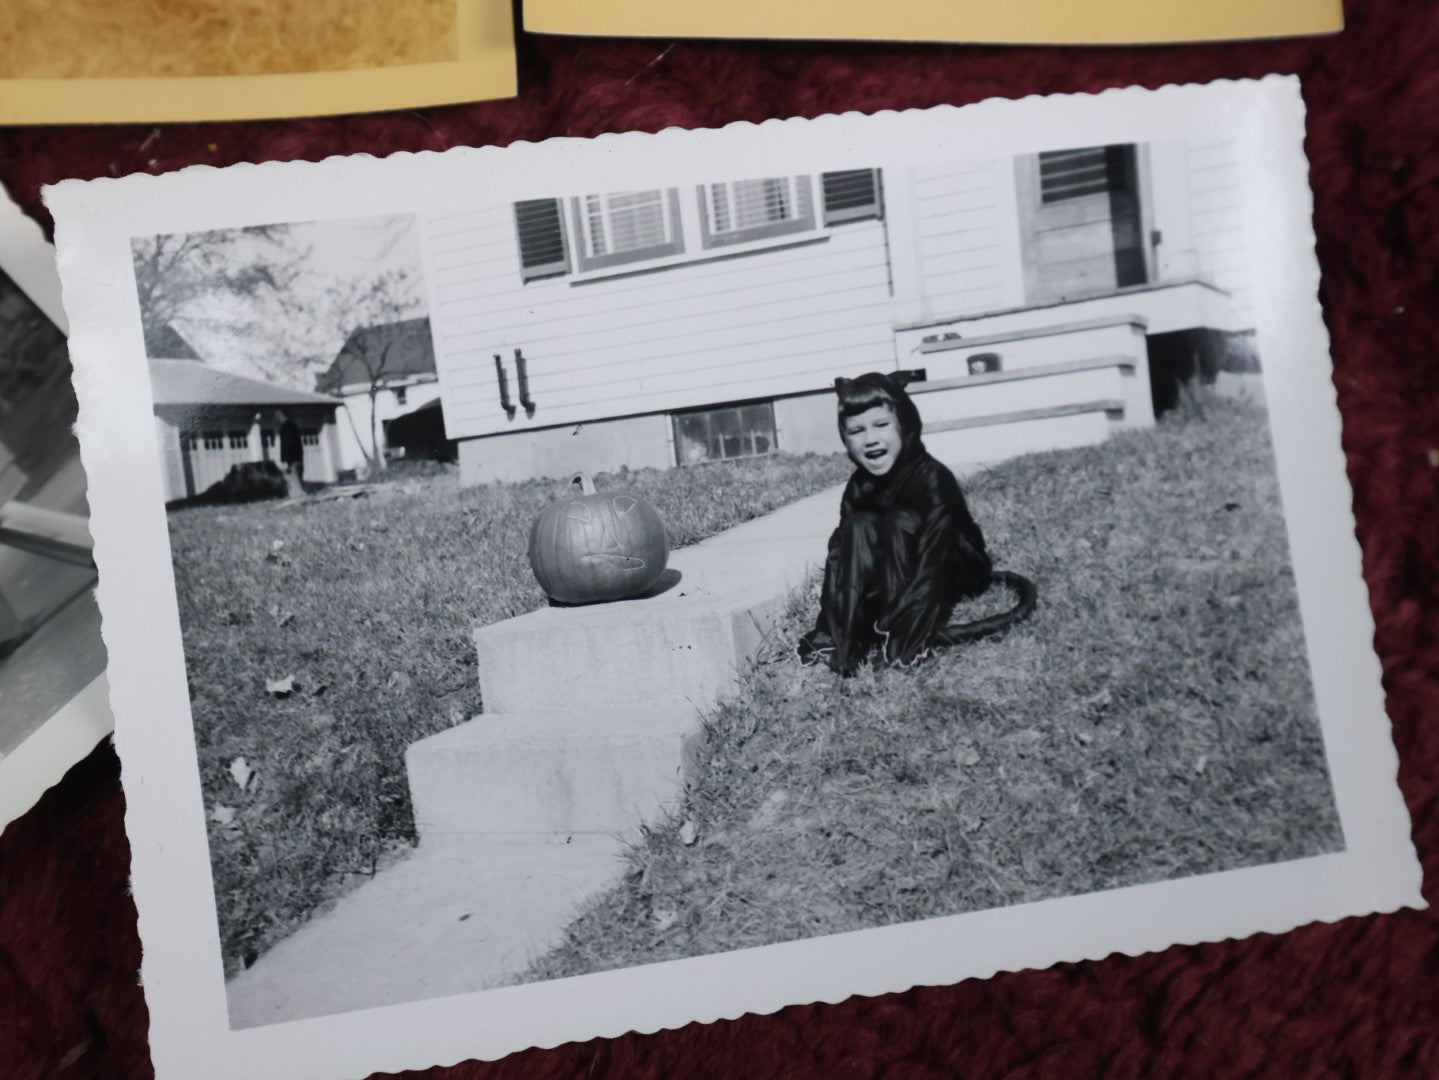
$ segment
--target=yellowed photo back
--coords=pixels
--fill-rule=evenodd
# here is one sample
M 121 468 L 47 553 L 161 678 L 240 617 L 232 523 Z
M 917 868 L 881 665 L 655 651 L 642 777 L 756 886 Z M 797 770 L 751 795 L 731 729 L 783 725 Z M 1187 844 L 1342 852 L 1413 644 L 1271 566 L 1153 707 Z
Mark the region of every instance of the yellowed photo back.
M 0 10 L 0 123 L 143 122 L 249 119 L 378 111 L 512 96 L 516 86 L 511 10 L 506 0 L 415 0 L 402 8 L 377 0 L 191 0 L 59 0 L 48 4 L 23 3 Z
M 524 23 L 529 31 L 588 35 L 938 41 L 1013 43 L 1121 44 L 1279 37 L 1338 32 L 1343 26 L 1341 0 L 1276 0 L 1258 4 L 1248 0 L 1209 0 L 1203 3 L 1143 0 L 1088 0 L 1084 2 L 1017 0 L 999 4 L 977 0 L 896 0 L 887 4 L 866 0 L 836 0 L 818 7 L 795 0 L 734 0 L 722 5 L 689 4 L 671 0 L 526 0 Z

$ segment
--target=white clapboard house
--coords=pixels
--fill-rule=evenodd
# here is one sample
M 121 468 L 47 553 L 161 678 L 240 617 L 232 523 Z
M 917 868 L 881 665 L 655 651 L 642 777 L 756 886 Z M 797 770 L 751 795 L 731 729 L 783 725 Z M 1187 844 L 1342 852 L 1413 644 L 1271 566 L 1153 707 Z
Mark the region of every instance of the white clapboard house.
M 980 461 L 1100 440 L 1119 428 L 1150 425 L 1175 399 L 1181 379 L 1226 368 L 1254 368 L 1235 148 L 1227 142 L 1178 141 L 1062 150 L 1017 158 L 765 178 L 723 179 L 699 186 L 535 199 L 425 221 L 432 326 L 448 436 L 456 440 L 464 482 L 564 475 L 577 468 L 664 467 L 783 451 L 837 451 L 832 380 L 870 370 L 910 371 L 931 450 L 950 461 Z
M 340 398 L 346 410 L 338 425 L 339 469 L 360 471 L 374 452 L 388 457 L 405 456 L 415 442 L 391 439 L 390 424 L 404 417 L 413 417 L 408 426 L 424 429 L 424 418 L 433 411 L 437 428 L 439 412 L 425 408 L 437 402 L 440 394 L 429 323 L 427 318 L 415 318 L 360 328 L 350 334 L 331 365 L 317 380 L 317 391 Z
M 222 371 L 204 362 L 179 333 L 170 328 L 146 340 L 166 502 L 172 502 L 202 494 L 238 464 L 279 459 L 278 435 L 283 413 L 300 427 L 306 483 L 332 483 L 337 477 L 338 448 L 336 414 L 341 402 L 335 398 Z

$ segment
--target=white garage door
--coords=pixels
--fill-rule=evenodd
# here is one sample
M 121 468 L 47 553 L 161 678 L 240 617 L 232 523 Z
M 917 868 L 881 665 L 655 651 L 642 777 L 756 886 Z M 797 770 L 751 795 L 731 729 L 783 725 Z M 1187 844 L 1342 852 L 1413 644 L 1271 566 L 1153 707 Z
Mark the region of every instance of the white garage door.
M 259 459 L 259 447 L 252 447 L 249 428 L 217 427 L 203 430 L 197 434 L 181 435 L 182 452 L 187 461 L 186 473 L 191 485 L 190 495 L 199 495 L 224 477 L 234 465 Z

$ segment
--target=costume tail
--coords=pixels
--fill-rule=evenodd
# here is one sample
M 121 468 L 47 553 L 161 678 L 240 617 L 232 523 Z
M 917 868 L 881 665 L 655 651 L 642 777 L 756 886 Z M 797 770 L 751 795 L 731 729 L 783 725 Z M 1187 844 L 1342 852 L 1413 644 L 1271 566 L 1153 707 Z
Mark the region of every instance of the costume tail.
M 1022 575 L 1008 571 L 993 571 L 991 575 L 991 585 L 1008 585 L 1018 594 L 1018 603 L 1008 611 L 968 622 L 947 624 L 936 632 L 933 639 L 936 644 L 956 645 L 974 641 L 1005 630 L 1029 617 L 1035 609 L 1037 597 L 1037 589 L 1033 581 Z

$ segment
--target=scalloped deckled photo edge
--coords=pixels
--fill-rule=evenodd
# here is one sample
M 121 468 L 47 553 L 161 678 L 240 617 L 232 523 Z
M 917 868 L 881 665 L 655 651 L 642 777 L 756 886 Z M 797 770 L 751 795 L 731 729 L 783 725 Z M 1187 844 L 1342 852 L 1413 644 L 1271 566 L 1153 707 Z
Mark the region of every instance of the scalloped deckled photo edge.
M 45 191 L 56 220 L 95 536 L 157 1075 L 361 1076 L 844 998 L 1248 934 L 1423 904 L 1372 640 L 1320 309 L 1298 80 L 1268 79 L 859 115 L 372 158 L 245 166 L 60 184 Z M 526 640 L 581 650 L 589 624 L 614 639 L 635 633 L 623 604 L 641 604 L 676 642 L 725 543 L 805 518 L 804 500 L 670 554 L 673 576 L 639 601 L 536 610 L 497 626 L 471 613 L 489 728 L 477 731 L 469 697 L 409 745 L 409 783 L 421 844 L 281 940 L 246 953 L 244 932 L 217 928 L 212 865 L 264 827 L 265 746 L 198 762 L 185 651 L 218 656 L 190 598 L 178 602 L 173 557 L 191 568 L 216 524 L 249 538 L 244 578 L 269 589 L 308 558 L 293 538 L 299 514 L 347 531 L 351 519 L 317 490 L 295 509 L 164 509 L 214 495 L 221 468 L 244 463 L 314 486 L 370 471 L 364 534 L 333 533 L 354 566 L 379 566 L 397 522 L 376 471 L 410 451 L 454 456 L 437 481 L 464 485 L 429 504 L 422 478 L 401 493 L 405 512 L 439 524 L 495 483 L 526 484 L 579 452 L 586 468 L 663 489 L 664 470 L 711 460 L 737 477 L 771 450 L 839 454 L 827 376 L 856 376 L 886 354 L 921 403 L 927 445 L 953 462 L 1104 444 L 1113 425 L 1137 427 L 1149 407 L 1202 416 L 1211 382 L 1237 389 L 1269 424 L 1308 668 L 1342 842 L 1266 864 L 1258 854 L 1204 871 L 982 909 L 738 947 L 576 974 L 525 976 L 534 949 L 515 941 L 490 988 L 458 993 L 463 977 L 431 969 L 442 996 L 417 996 L 404 962 L 439 947 L 484 952 L 467 892 L 432 864 L 486 819 L 495 833 L 457 858 L 498 868 L 494 836 L 541 828 L 576 852 L 562 871 L 538 841 L 509 898 L 547 881 L 576 883 L 580 847 L 603 863 L 616 801 L 655 797 L 648 851 L 666 874 L 738 835 L 658 783 L 676 734 L 664 700 L 716 694 L 713 671 L 642 656 L 659 740 L 618 719 L 619 756 L 561 720 L 582 692 L 602 707 L 620 675 L 574 685 L 561 654 L 522 682 Z M 290 380 L 282 408 L 258 392 L 243 419 L 210 405 L 176 421 L 172 454 L 159 387 L 179 385 L 186 360 L 145 353 L 134 253 L 172 234 L 232 234 L 257 225 L 297 260 L 290 298 L 319 313 L 360 235 L 387 237 L 388 326 L 425 316 L 433 368 L 349 381 L 364 347 L 356 338 L 305 372 L 266 373 L 262 336 L 200 343 L 195 357 L 223 357 L 236 381 Z M 1099 741 L 1121 757 L 1149 735 L 1125 712 L 1104 728 L 1105 690 L 1073 702 L 1096 726 L 1037 715 L 992 741 L 993 728 L 954 729 L 954 784 L 996 762 L 1032 771 Z M 312 747 L 322 762 L 345 746 L 344 688 L 327 676 L 273 670 L 252 711 L 324 727 Z M 934 672 L 980 648 L 995 672 L 1043 657 L 1045 619 L 1062 626 L 1067 582 L 1041 577 L 1036 615 L 1006 637 L 883 675 L 940 693 Z M 332 987 L 289 993 L 314 956 L 403 899 L 407 887 L 437 930 L 337 960 Z M 1205 169 L 1222 170 L 1238 200 L 1224 238 L 1184 247 L 1182 213 L 1155 220 L 1150 184 L 1199 204 Z M 296 602 L 236 613 L 224 634 L 269 645 L 308 617 Z M 961 282 L 984 275 L 952 259 L 964 228 L 995 245 L 983 307 L 954 315 Z M 947 236 L 923 234 L 921 200 L 979 188 L 999 177 L 997 202 L 964 223 L 960 201 L 940 209 Z M 806 696 L 889 707 L 864 672 L 849 681 L 793 668 Z M 429 711 L 421 665 L 400 659 L 367 696 Z M 694 932 L 686 900 L 646 899 L 652 937 Z M 1087 540 L 1084 566 L 1139 565 L 1121 530 Z M 1195 550 L 1179 560 L 1187 581 L 1218 581 L 1240 550 Z M 724 288 L 737 304 L 776 305 L 783 330 L 738 324 L 713 299 Z M 806 808 L 792 792 L 762 802 L 747 825 L 758 836 Z M 998 560 L 1046 554 L 981 519 Z M 983 844 L 984 813 L 1014 815 L 1007 791 L 955 821 Z M 842 311 L 803 285 L 821 267 L 844 276 Z M 1201 600 L 1240 626 L 1252 583 Z M 960 477 L 991 521 L 1006 520 L 978 468 Z M 1173 374 L 1220 340 L 1219 376 Z M 1230 291 L 1202 281 L 1232 255 L 1248 272 Z M 978 415 L 962 399 L 1018 387 L 1022 396 Z M 1228 767 L 1212 749 L 1186 760 L 1191 782 Z M 558 759 L 582 762 L 558 798 L 543 779 Z M 1253 333 L 1206 306 L 1241 294 Z M 789 673 L 772 635 L 742 654 Z M 1221 331 L 1186 339 L 1185 304 Z M 364 999 L 351 991 L 366 980 L 412 988 Z M 297 416 L 310 433 L 291 455 L 282 429 Z M 423 429 L 420 400 L 443 406 L 443 429 Z M 243 658 L 204 669 L 223 691 Z M 592 808 L 590 832 L 567 816 L 570 796 Z M 1265 672 L 1229 667 L 1222 679 L 1263 686 Z M 1024 245 L 989 239 L 1003 221 L 1024 229 Z M 1046 335 L 1096 354 L 1043 351 Z M 1226 494 L 1216 520 L 1253 509 Z M 772 603 L 761 617 L 778 633 L 791 625 Z M 538 751 L 527 727 L 561 724 Z M 605 893 L 600 871 L 575 902 Z M 1190 146 L 1186 175 L 1166 146 Z M 1114 359 L 1132 340 L 1145 361 Z M 487 759 L 520 763 L 484 773 Z
M 107 698 L 102 663 L 81 680 L 82 688 L 67 685 L 75 680 L 55 676 L 64 658 L 40 656 L 39 649 L 54 650 L 76 640 L 70 636 L 35 638 L 36 627 L 54 613 L 53 599 L 30 590 L 20 612 L 12 612 L 4 590 L 37 572 L 36 556 L 8 545 L 0 524 L 0 614 L 0 633 L 16 632 L 23 640 L 0 640 L 0 695 L 7 696 L 7 712 L 0 735 L 0 829 L 26 812 L 53 785 L 113 729 Z M 6 278 L 21 295 L 3 297 L 12 304 L 29 303 L 50 325 L 39 330 L 52 336 L 62 350 L 66 325 L 53 249 L 39 228 L 0 188 L 0 278 Z M 32 441 L 38 436 L 49 447 L 70 439 L 64 427 L 21 432 L 17 423 L 6 428 L 0 420 L 0 502 L 18 485 L 37 490 L 42 478 L 28 476 L 20 483 L 9 470 L 25 471 L 17 457 L 38 452 Z M 70 392 L 68 385 L 23 388 L 18 380 L 10 386 L 21 358 L 0 355 L 0 377 L 17 396 L 11 407 L 35 409 L 35 399 Z M 93 654 L 98 647 L 98 617 L 92 625 L 83 617 L 73 631 L 92 644 L 81 651 Z M 74 500 L 73 484 L 68 482 L 44 501 Z M 6 333 L 5 344 L 19 351 L 27 343 Z M 70 598 L 59 607 L 91 606 L 89 599 Z M 73 663 L 87 666 L 91 659 L 76 653 Z M 13 438 L 20 438 L 26 446 L 9 446 Z M 0 334 L 7 327 L 0 317 Z

